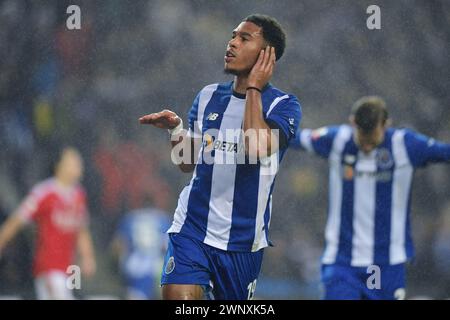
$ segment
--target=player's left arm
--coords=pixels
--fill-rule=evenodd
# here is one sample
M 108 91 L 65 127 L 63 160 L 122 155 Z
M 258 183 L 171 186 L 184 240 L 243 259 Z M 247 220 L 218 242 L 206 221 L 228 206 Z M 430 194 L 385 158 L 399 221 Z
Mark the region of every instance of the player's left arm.
M 96 261 L 94 247 L 91 234 L 89 228 L 89 215 L 86 198 L 86 193 L 82 190 L 81 207 L 82 214 L 81 218 L 81 226 L 78 233 L 77 243 L 77 247 L 80 259 L 81 265 L 81 271 L 85 276 L 89 277 L 93 276 L 96 271 Z
M 424 166 L 430 163 L 446 162 L 450 162 L 450 144 L 439 141 L 427 136 L 408 130 L 405 135 L 405 142 L 408 152 L 409 157 L 414 166 L 419 167 Z
M 13 239 L 16 235 L 25 225 L 25 220 L 20 217 L 16 214 L 12 214 L 0 228 L 0 258 L 2 255 L 2 253 L 7 244 Z
M 89 230 L 87 226 L 83 226 L 80 230 L 78 234 L 78 250 L 81 260 L 81 270 L 83 274 L 89 277 L 95 273 L 96 269 L 96 261 L 94 252 L 94 248 L 92 238 Z
M 264 158 L 271 155 L 279 150 L 283 145 L 287 145 L 287 136 L 282 124 L 275 120 L 275 115 L 274 119 L 264 118 L 261 94 L 258 90 L 248 89 L 246 93 L 246 101 L 243 128 L 245 136 L 245 146 L 246 154 L 251 157 Z M 249 87 L 255 87 L 261 90 L 269 81 L 273 73 L 276 57 L 274 48 L 268 46 L 266 49 L 261 51 L 257 61 L 249 75 L 248 84 Z M 287 118 L 280 122 L 288 122 L 290 118 L 295 119 L 298 127 L 300 109 L 298 107 L 298 115 L 294 114 Z

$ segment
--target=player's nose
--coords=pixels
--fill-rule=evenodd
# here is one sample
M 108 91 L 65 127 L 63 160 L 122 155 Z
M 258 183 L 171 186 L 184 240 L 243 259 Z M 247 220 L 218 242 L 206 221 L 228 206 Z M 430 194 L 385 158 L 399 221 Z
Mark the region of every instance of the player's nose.
M 236 38 L 233 38 L 229 40 L 228 43 L 228 48 L 236 48 Z

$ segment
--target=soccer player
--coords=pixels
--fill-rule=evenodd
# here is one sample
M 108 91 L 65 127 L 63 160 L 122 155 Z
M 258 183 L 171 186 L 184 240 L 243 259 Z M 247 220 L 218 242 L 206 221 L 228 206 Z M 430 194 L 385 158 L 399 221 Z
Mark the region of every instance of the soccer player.
M 450 145 L 442 143 L 408 129 L 400 128 L 390 128 L 386 104 L 379 96 L 363 97 L 354 104 L 350 117 L 350 125 L 331 126 L 313 130 L 308 129 L 300 130 L 292 141 L 293 147 L 300 147 L 327 159 L 329 163 L 329 212 L 325 233 L 326 247 L 322 257 L 322 280 L 325 290 L 325 299 L 400 299 L 405 297 L 405 264 L 413 255 L 413 246 L 410 230 L 410 197 L 414 170 L 430 163 L 450 161 Z
M 168 231 L 170 239 L 162 275 L 162 290 L 164 299 L 202 299 L 206 297 L 220 299 L 252 299 L 262 263 L 263 249 L 269 245 L 268 232 L 271 216 L 272 193 L 277 166 L 283 157 L 290 140 L 294 138 L 301 116 L 300 105 L 296 97 L 272 86 L 269 82 L 273 72 L 275 63 L 283 54 L 285 47 L 285 33 L 275 19 L 262 15 L 249 15 L 233 31 L 226 50 L 224 68 L 226 73 L 234 75 L 234 80 L 226 83 L 208 85 L 199 92 L 189 113 L 189 129 L 187 134 L 182 129 L 182 121 L 174 112 L 167 110 L 141 117 L 139 122 L 169 129 L 173 151 L 182 149 L 183 161 L 178 165 L 183 172 L 193 172 L 193 178 L 180 194 L 172 226 Z
M 68 147 L 63 149 L 55 166 L 55 172 L 54 176 L 34 186 L 30 193 L 2 226 L 0 230 L 0 254 L 11 239 L 29 222 L 34 222 L 37 226 L 37 237 L 33 269 L 36 293 L 37 298 L 42 300 L 55 299 L 73 299 L 73 295 L 66 283 L 68 277 L 67 268 L 72 264 L 75 253 L 75 245 L 79 250 L 81 261 L 81 272 L 90 277 L 95 271 L 96 265 L 93 247 L 87 224 L 88 216 L 85 191 L 79 183 L 83 170 L 82 160 L 78 150 Z
M 161 297 L 157 291 L 160 273 L 164 258 L 164 252 L 167 248 L 168 237 L 164 233 L 170 225 L 170 223 L 167 213 L 159 209 L 152 207 L 148 207 L 140 209 L 136 209 L 129 212 L 120 221 L 116 235 L 113 241 L 113 247 L 114 253 L 118 256 L 120 265 L 120 270 L 127 289 L 126 297 L 130 300 L 156 299 Z

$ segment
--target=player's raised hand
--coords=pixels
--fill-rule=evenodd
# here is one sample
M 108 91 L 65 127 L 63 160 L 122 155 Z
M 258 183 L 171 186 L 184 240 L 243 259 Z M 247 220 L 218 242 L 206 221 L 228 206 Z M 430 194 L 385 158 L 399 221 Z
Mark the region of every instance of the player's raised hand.
M 139 118 L 139 122 L 142 124 L 151 124 L 159 128 L 166 129 L 172 129 L 176 127 L 181 122 L 181 118 L 179 118 L 177 114 L 169 110 L 166 109 L 159 112 L 146 115 Z
M 266 48 L 261 50 L 258 58 L 249 75 L 248 82 L 248 86 L 256 87 L 262 89 L 265 84 L 268 83 L 273 73 L 276 58 L 275 51 L 274 47 L 267 46 Z

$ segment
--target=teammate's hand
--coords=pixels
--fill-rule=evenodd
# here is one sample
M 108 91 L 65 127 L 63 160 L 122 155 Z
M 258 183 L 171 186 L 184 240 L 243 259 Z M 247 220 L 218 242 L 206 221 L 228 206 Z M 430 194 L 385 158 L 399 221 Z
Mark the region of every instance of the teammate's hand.
M 177 114 L 167 109 L 160 112 L 147 115 L 143 116 L 139 118 L 139 122 L 142 124 L 151 124 L 159 128 L 166 129 L 172 129 L 176 127 L 181 122 L 181 118 L 178 117 Z
M 268 83 L 273 73 L 276 58 L 275 51 L 274 47 L 267 46 L 266 48 L 261 50 L 258 58 L 249 75 L 248 82 L 248 86 L 256 87 L 262 89 L 265 84 Z

